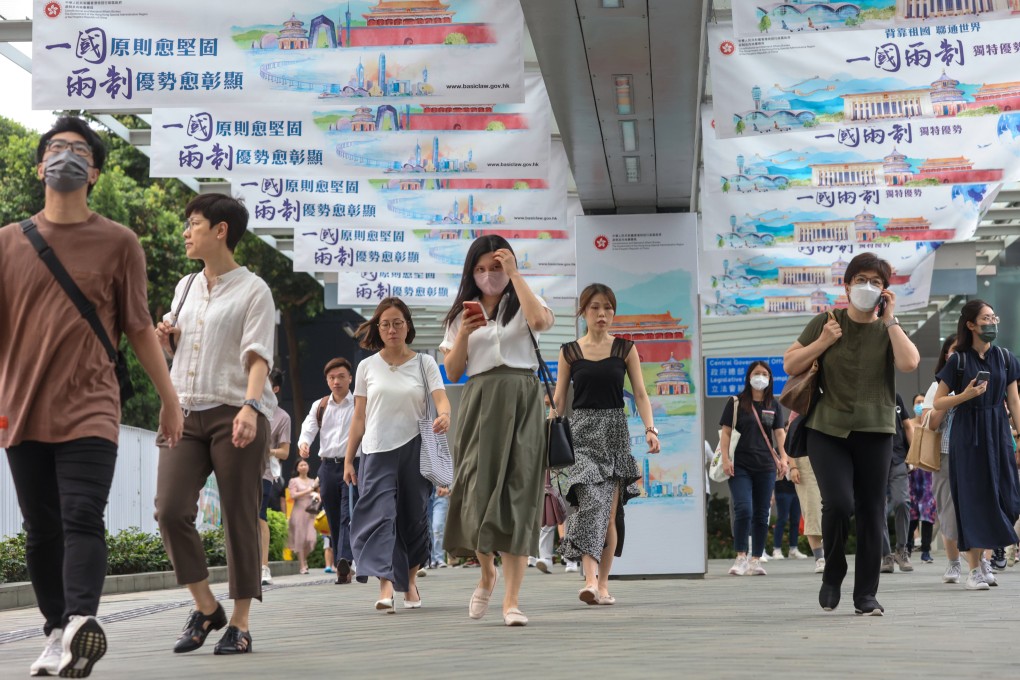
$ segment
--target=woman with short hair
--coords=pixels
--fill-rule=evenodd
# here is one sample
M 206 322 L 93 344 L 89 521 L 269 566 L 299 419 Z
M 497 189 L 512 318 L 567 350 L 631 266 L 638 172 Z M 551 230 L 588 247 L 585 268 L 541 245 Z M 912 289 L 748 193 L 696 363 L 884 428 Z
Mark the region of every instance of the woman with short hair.
M 843 281 L 850 307 L 815 316 L 784 355 L 784 368 L 789 376 L 804 374 L 817 360 L 821 369 L 819 383 L 823 392 L 802 426 L 807 428 L 807 450 L 822 496 L 822 525 L 825 565 L 818 603 L 828 612 L 836 608 L 840 599 L 840 586 L 847 572 L 846 548 L 851 516 L 856 514 L 857 548 L 853 598 L 856 613 L 879 616 L 885 611 L 877 600 L 887 488 L 896 416 L 895 370 L 910 372 L 917 369 L 919 354 L 895 317 L 896 294 L 888 288 L 893 269 L 887 262 L 868 252 L 855 256 L 847 266 Z

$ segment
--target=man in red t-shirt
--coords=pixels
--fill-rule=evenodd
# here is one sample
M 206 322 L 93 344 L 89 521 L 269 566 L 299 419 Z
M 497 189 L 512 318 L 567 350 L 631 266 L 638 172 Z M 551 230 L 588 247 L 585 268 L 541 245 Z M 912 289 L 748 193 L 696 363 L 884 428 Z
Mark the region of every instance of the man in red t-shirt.
M 121 413 L 120 388 L 113 361 L 97 334 L 39 255 L 21 224 L 0 227 L 0 357 L 0 447 L 5 447 L 27 532 L 26 555 L 28 570 L 45 623 L 46 648 L 31 668 L 31 674 L 85 677 L 106 649 L 105 633 L 95 618 L 107 567 L 104 514 L 113 477 Z M 173 442 L 182 436 L 183 416 L 148 312 L 145 258 L 137 237 L 131 230 L 91 211 L 86 200 L 102 169 L 106 154 L 101 138 L 81 118 L 63 117 L 41 138 L 37 151 L 38 178 L 46 183 L 44 208 L 30 220 L 89 303 L 114 348 L 124 333 L 162 399 L 160 434 Z

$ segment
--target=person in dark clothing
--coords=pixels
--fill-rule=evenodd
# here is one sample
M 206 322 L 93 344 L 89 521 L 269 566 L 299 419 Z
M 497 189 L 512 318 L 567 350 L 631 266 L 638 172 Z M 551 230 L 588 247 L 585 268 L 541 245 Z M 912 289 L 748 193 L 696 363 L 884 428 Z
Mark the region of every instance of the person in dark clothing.
M 1020 494 L 1009 421 L 1004 402 L 1012 413 L 1020 413 L 1017 381 L 1020 377 L 1020 363 L 1010 351 L 991 344 L 996 338 L 999 319 L 992 308 L 981 300 L 971 300 L 963 307 L 958 325 L 956 353 L 951 356 L 937 377 L 940 382 L 935 395 L 934 406 L 940 412 L 955 407 L 950 435 L 950 488 L 956 511 L 959 550 L 966 555 L 971 570 L 965 585 L 968 590 L 984 590 L 997 583 L 988 563 L 982 559 L 984 549 L 1004 547 L 1018 541 L 1013 525 L 1020 513 Z
M 893 437 L 893 453 L 890 467 L 887 494 L 886 516 L 891 513 L 895 516 L 896 549 L 894 554 L 890 541 L 888 521 L 883 523 L 883 556 L 881 573 L 893 573 L 894 566 L 898 566 L 901 572 L 913 572 L 913 567 L 910 562 L 908 549 L 910 514 L 910 491 L 906 457 L 913 429 L 911 419 L 913 412 L 907 410 L 900 395 L 896 394 L 895 421 L 896 431 Z

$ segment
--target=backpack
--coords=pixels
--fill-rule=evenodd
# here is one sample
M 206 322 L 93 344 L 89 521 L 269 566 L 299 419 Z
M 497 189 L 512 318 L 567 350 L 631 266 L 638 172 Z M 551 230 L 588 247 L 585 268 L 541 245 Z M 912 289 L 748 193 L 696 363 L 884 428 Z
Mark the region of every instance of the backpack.
M 316 419 L 318 427 L 321 429 L 324 415 L 330 397 L 331 396 L 327 395 L 320 400 L 316 413 Z

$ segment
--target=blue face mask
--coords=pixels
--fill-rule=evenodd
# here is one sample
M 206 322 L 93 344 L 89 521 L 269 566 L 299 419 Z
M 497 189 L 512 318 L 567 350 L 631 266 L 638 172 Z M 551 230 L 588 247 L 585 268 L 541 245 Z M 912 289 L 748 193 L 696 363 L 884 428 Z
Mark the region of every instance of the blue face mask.
M 922 404 L 918 404 L 914 406 L 914 412 L 917 417 L 920 417 L 922 414 L 923 408 Z

